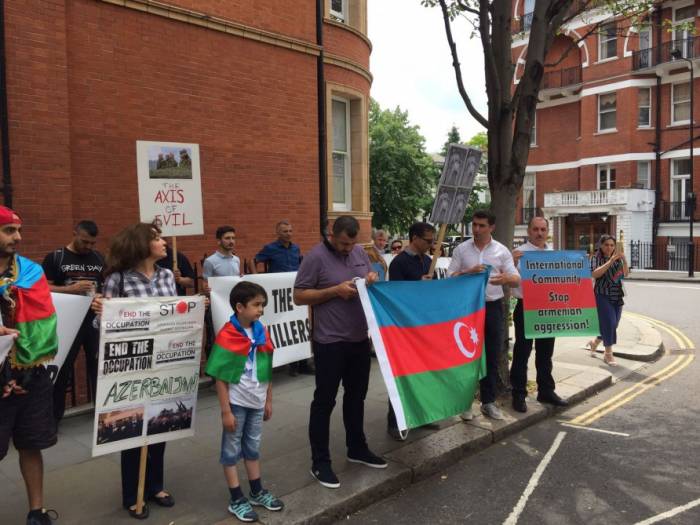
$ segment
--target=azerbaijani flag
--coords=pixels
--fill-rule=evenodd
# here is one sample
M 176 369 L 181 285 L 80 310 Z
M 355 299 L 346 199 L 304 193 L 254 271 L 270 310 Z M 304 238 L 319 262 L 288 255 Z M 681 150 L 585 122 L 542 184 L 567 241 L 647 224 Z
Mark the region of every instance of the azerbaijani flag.
M 485 289 L 488 278 L 488 272 L 440 280 L 379 282 L 367 287 L 364 280 L 356 281 L 379 363 L 400 430 L 417 427 L 459 414 L 471 406 L 478 382 L 485 374 L 483 355 L 485 313 Z
M 15 327 L 19 332 L 14 348 L 11 352 L 11 363 L 14 368 L 29 368 L 40 364 L 53 358 L 58 350 L 57 319 L 48 284 L 40 265 L 22 256 L 16 256 L 11 276 L 2 280 L 0 284 L 0 293 L 10 292 L 10 296 L 15 302 Z
M 271 381 L 273 352 L 274 348 L 266 331 L 259 321 L 253 322 L 253 335 L 255 342 L 253 343 L 240 327 L 233 324 L 237 319 L 232 315 L 232 320 L 226 323 L 219 332 L 216 337 L 206 364 L 206 373 L 211 376 L 227 383 L 238 383 L 243 372 L 251 350 L 251 344 L 255 345 L 256 349 L 255 358 L 257 378 L 258 382 L 262 383 Z
M 589 259 L 583 251 L 561 251 L 541 250 L 541 251 L 524 251 L 519 263 L 523 296 L 524 331 L 525 337 L 531 339 L 567 336 L 596 336 L 600 333 Z

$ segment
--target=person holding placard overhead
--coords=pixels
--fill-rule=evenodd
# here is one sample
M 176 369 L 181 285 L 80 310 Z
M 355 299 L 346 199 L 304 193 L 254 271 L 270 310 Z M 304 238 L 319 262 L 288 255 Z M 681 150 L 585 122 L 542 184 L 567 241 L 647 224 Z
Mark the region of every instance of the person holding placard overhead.
M 107 256 L 107 275 L 103 289 L 103 295 L 105 299 L 120 297 L 132 297 L 177 296 L 175 279 L 172 271 L 158 266 L 156 262 L 166 256 L 166 241 L 162 239 L 160 229 L 153 224 L 137 223 L 124 229 L 112 238 Z M 148 445 L 148 449 L 144 497 L 163 507 L 170 507 L 174 505 L 174 500 L 171 494 L 164 489 L 164 464 L 165 442 Z M 136 512 L 140 457 L 140 447 L 121 451 L 122 503 L 132 517 L 142 519 L 148 517 L 148 508 L 145 504 L 140 514 Z M 102 297 L 98 296 L 92 306 L 99 315 L 102 310 Z

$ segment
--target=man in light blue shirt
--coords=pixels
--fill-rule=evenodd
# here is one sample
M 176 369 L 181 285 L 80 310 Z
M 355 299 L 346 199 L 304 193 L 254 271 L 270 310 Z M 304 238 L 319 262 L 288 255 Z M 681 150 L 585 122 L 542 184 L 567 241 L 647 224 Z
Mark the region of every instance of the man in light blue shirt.
M 226 225 L 218 227 L 216 231 L 216 236 L 218 243 L 217 251 L 210 256 L 206 258 L 203 264 L 203 276 L 205 280 L 211 277 L 230 276 L 241 276 L 241 271 L 240 258 L 234 254 L 236 242 L 236 234 L 235 229 L 231 226 Z

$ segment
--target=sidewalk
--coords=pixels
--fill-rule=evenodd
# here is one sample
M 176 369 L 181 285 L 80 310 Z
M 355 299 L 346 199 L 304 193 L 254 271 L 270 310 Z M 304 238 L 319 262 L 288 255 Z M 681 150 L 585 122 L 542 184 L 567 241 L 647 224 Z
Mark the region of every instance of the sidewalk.
M 692 278 L 688 277 L 688 272 L 660 270 L 647 270 L 635 269 L 633 268 L 626 279 L 631 280 L 653 281 L 670 282 L 700 283 L 700 272 L 695 272 L 696 275 Z
M 391 465 L 385 470 L 377 470 L 346 462 L 340 397 L 332 418 L 331 441 L 334 467 L 343 485 L 337 490 L 325 489 L 312 480 L 309 473 L 310 457 L 307 434 L 308 410 L 313 391 L 313 378 L 308 376 L 288 377 L 283 369 L 274 375 L 274 416 L 265 426 L 262 451 L 263 483 L 282 498 L 287 507 L 282 513 L 260 512 L 261 522 L 267 524 L 326 523 L 355 511 L 443 468 L 467 454 L 483 449 L 506 436 L 551 415 L 551 409 L 528 398 L 528 414 L 514 414 L 507 398 L 501 400 L 507 419 L 495 423 L 478 415 L 478 404 L 474 405 L 475 419 L 467 425 L 457 418 L 442 422 L 440 430 L 412 430 L 406 442 L 398 443 L 386 435 L 387 395 L 375 360 L 366 404 L 365 427 L 371 448 L 388 459 Z M 58 524 L 135 524 L 120 505 L 121 498 L 119 454 L 91 459 L 92 415 L 82 415 L 63 420 L 61 424 L 58 444 L 45 452 L 45 505 L 59 512 Z M 150 517 L 145 523 L 182 525 L 235 523 L 236 519 L 226 513 L 228 494 L 218 460 L 221 424 L 217 398 L 213 390 L 209 388 L 200 392 L 196 417 L 196 436 L 168 443 L 166 455 L 166 488 L 172 492 L 177 503 L 171 510 L 152 506 Z M 645 364 L 641 361 L 624 359 L 622 355 L 648 360 L 660 355 L 661 337 L 649 324 L 624 316 L 619 333 L 618 368 L 604 366 L 601 358 L 592 359 L 584 349 L 585 338 L 557 339 L 554 371 L 558 394 L 578 403 L 616 381 L 624 380 Z M 0 514 L 7 525 L 24 524 L 26 499 L 15 450 L 0 463 Z

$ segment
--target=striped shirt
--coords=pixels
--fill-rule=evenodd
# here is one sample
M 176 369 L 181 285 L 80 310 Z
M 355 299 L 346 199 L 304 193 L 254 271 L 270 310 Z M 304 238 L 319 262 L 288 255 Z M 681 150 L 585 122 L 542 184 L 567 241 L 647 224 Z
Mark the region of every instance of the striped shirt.
M 173 272 L 156 265 L 154 274 L 150 279 L 141 273 L 133 270 L 129 270 L 122 272 L 115 272 L 109 275 L 105 281 L 103 287 L 103 293 L 106 298 L 117 297 L 132 297 L 177 296 L 176 285 Z M 123 293 L 120 295 L 120 290 L 123 286 Z M 124 281 L 122 286 L 121 280 L 123 276 Z
M 617 260 L 608 268 L 604 274 L 595 280 L 594 293 L 597 295 L 603 295 L 608 296 L 611 300 L 615 301 L 619 304 L 624 304 L 623 298 L 624 292 L 622 285 L 622 279 L 624 276 L 624 268 L 622 260 Z M 608 262 L 609 258 L 597 253 L 591 259 L 591 272 Z

